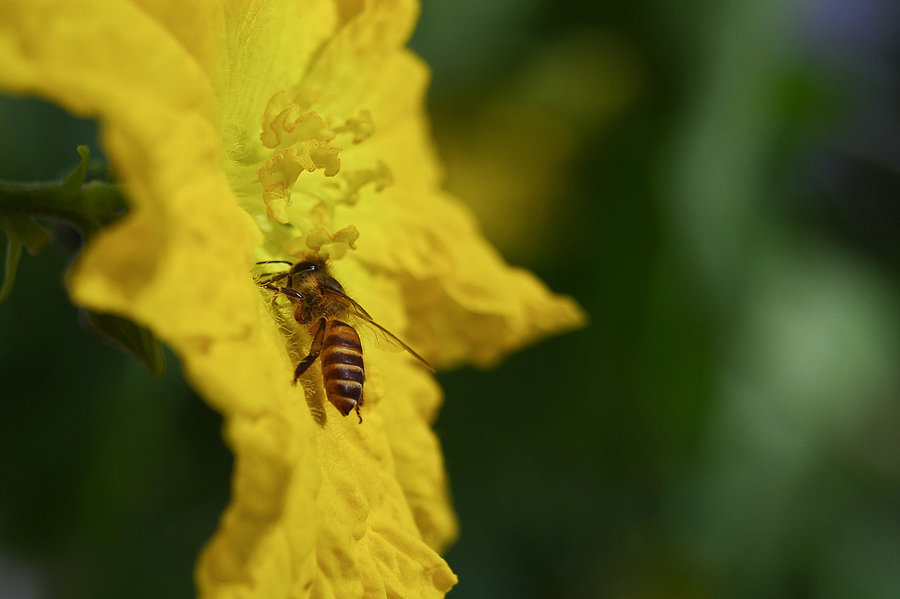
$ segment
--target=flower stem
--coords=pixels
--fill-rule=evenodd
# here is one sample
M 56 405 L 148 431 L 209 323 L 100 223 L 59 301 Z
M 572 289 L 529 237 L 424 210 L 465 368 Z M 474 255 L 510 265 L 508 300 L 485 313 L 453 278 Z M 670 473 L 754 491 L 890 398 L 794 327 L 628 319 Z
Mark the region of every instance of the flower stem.
M 0 180 L 0 215 L 9 216 L 38 216 L 66 221 L 81 229 L 84 234 L 88 235 L 122 215 L 126 209 L 126 203 L 117 184 L 96 182 L 87 183 L 75 189 L 61 181 L 53 182 L 25 183 Z
M 126 204 L 119 187 L 111 183 L 95 181 L 84 183 L 90 168 L 90 152 L 88 146 L 77 146 L 81 161 L 63 181 L 28 183 L 0 180 L 0 227 L 6 235 L 6 265 L 0 285 L 0 302 L 10 293 L 23 246 L 32 254 L 36 254 L 51 241 L 52 235 L 33 218 L 41 217 L 65 221 L 79 229 L 84 243 L 103 227 L 120 217 L 126 211 Z

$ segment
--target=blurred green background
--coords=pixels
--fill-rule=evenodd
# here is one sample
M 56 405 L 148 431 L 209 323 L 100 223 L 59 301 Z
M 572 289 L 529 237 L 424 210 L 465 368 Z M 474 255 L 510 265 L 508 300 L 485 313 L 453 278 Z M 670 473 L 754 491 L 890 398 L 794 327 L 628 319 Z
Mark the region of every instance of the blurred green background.
M 469 369 L 439 374 L 447 399 L 436 428 L 442 440 L 462 532 L 446 557 L 461 578 L 452 598 L 900 597 L 900 131 L 900 7 L 890 0 L 556 3 L 549 0 L 427 0 L 412 45 L 435 71 L 429 106 L 451 189 L 466 198 L 508 260 L 536 271 L 554 290 L 573 295 L 591 315 L 591 326 L 519 352 L 488 373 Z M 0 308 L 0 597 L 190 597 L 194 556 L 213 530 L 228 495 L 230 458 L 219 437 L 220 420 L 186 387 L 170 354 L 166 377 L 154 380 L 137 362 L 84 334 L 61 285 L 67 254 L 56 243 L 36 258 L 24 257 L 13 294 Z M 75 145 L 87 142 L 98 156 L 95 127 L 40 102 L 0 98 L 0 179 L 51 179 L 75 165 Z

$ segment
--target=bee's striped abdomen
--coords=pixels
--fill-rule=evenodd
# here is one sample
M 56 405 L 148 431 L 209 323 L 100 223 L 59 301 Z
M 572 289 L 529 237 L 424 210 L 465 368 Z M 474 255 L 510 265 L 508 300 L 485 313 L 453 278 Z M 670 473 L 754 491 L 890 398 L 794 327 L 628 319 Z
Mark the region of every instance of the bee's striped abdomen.
M 327 399 L 345 416 L 363 403 L 362 392 L 365 375 L 361 344 L 357 332 L 348 324 L 335 320 L 330 320 L 327 325 L 322 347 L 321 360 L 324 386 Z

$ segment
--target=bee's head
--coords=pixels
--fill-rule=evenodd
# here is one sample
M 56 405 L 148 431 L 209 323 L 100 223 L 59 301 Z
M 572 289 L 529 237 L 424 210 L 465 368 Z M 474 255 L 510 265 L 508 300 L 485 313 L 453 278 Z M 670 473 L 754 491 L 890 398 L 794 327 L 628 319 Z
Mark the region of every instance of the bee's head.
M 321 269 L 322 265 L 318 263 L 307 261 L 296 262 L 291 268 L 289 273 L 293 275 L 308 272 L 317 271 Z
M 293 265 L 289 272 L 290 280 L 292 283 L 307 279 L 313 279 L 322 285 L 343 294 L 345 293 L 343 288 L 339 282 L 331 276 L 327 263 L 323 260 L 308 260 L 299 262 Z
M 301 261 L 294 264 L 287 273 L 288 281 L 288 286 L 297 288 L 328 277 L 329 273 L 327 265 L 324 260 L 311 259 Z

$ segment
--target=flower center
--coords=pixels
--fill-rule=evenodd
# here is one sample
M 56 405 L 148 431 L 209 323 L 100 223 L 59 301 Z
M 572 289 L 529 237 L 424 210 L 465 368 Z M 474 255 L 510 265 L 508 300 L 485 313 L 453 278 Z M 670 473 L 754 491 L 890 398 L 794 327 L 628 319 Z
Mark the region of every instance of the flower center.
M 371 112 L 361 109 L 356 116 L 347 117 L 315 109 L 323 104 L 320 94 L 311 90 L 303 90 L 292 97 L 287 91 L 278 92 L 268 102 L 263 115 L 260 138 L 263 148 L 271 151 L 270 157 L 256 170 L 269 222 L 290 225 L 295 234 L 283 251 L 297 255 L 310 251 L 320 254 L 323 245 L 334 244 L 342 246 L 343 252 L 352 247 L 358 235 L 354 226 L 347 226 L 333 234 L 329 232 L 333 224 L 335 208 L 340 205 L 353 206 L 359 199 L 361 189 L 370 184 L 378 192 L 393 181 L 389 167 L 379 160 L 373 165 L 369 154 L 356 153 L 351 149 L 369 139 L 376 132 Z
M 374 124 L 368 110 L 361 110 L 358 116 L 346 118 L 336 115 L 329 115 L 324 119 L 313 107 L 322 100 L 316 92 L 305 89 L 292 98 L 286 91 L 277 92 L 269 101 L 264 113 L 260 138 L 263 146 L 273 151 L 271 157 L 258 169 L 257 174 L 263 189 L 263 198 L 269 219 L 285 224 L 291 221 L 288 211 L 295 184 L 302 173 L 322 170 L 324 177 L 334 177 L 341 172 L 341 148 L 330 143 L 339 135 L 348 137 L 351 144 L 359 144 L 374 134 Z M 333 193 L 317 194 L 319 200 L 330 204 L 355 202 L 359 187 L 371 181 L 382 186 L 390 182 L 390 175 L 386 166 L 380 164 L 374 169 L 344 172 L 342 178 L 328 186 Z

